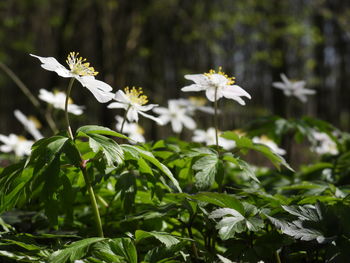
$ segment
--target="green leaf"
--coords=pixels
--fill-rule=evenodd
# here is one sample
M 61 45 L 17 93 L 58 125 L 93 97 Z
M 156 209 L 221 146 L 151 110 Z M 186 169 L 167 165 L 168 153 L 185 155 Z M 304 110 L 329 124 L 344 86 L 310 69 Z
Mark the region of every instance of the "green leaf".
M 138 261 L 137 256 L 137 252 L 135 246 L 133 242 L 130 238 L 116 238 L 109 242 L 109 244 L 113 252 L 124 257 L 127 261 L 129 263 L 137 263 Z
M 69 245 L 64 249 L 56 251 L 49 257 L 49 263 L 64 263 L 68 261 L 71 262 L 82 258 L 86 255 L 88 251 L 90 246 L 95 243 L 105 240 L 107 239 L 103 238 L 100 238 L 92 237 L 94 238 L 89 238 L 77 241 Z
M 198 189 L 205 189 L 213 185 L 214 181 L 215 181 L 215 177 L 218 171 L 218 166 L 219 160 L 217 156 L 218 155 L 210 154 L 212 155 L 207 155 L 199 159 L 193 164 L 192 169 L 196 171 L 195 178 L 196 179 L 195 184 Z
M 273 165 L 278 169 L 280 169 L 280 165 L 282 165 L 289 169 L 289 170 L 294 171 L 285 160 L 282 156 L 279 155 L 274 152 L 268 147 L 264 145 L 260 144 L 257 144 L 253 143 L 251 139 L 247 137 L 243 136 L 239 136 L 239 135 L 233 132 L 229 131 L 222 133 L 221 137 L 231 140 L 234 140 L 236 143 L 236 148 L 244 150 L 244 151 L 249 150 L 253 150 L 257 151 L 261 153 L 272 162 Z
M 96 134 L 114 136 L 120 138 L 129 140 L 130 138 L 120 133 L 114 131 L 106 127 L 93 125 L 87 125 L 81 127 L 76 131 L 76 135 L 79 136 L 80 131 L 81 132 L 88 135 L 92 134 Z
M 179 243 L 180 241 L 175 237 L 167 233 L 162 232 L 158 232 L 154 231 L 149 232 L 141 230 L 137 230 L 135 233 L 135 237 L 137 241 L 150 237 L 154 237 L 157 239 L 167 247 L 170 247 Z
M 239 212 L 239 213 L 244 214 L 244 208 L 241 202 L 233 196 L 228 194 L 223 193 L 205 192 L 201 192 L 201 193 L 194 195 L 189 195 L 189 198 L 204 202 L 213 204 L 221 207 L 234 209 Z
M 166 166 L 156 159 L 152 153 L 148 151 L 142 149 L 136 146 L 123 144 L 125 145 L 122 145 L 123 150 L 129 153 L 133 156 L 137 158 L 139 156 L 151 163 L 155 166 L 167 176 L 171 181 L 180 193 L 182 191 L 178 182 L 171 172 L 168 168 L 167 166 Z
M 88 134 L 86 134 L 81 131 L 80 130 L 79 135 L 80 136 L 85 136 L 89 137 L 89 145 L 93 152 L 97 153 L 101 151 L 103 154 L 105 158 L 108 165 L 111 166 L 115 163 L 119 164 L 123 162 L 123 158 L 124 158 L 123 152 L 121 148 L 115 141 L 110 138 L 106 137 L 102 135 L 92 133 Z

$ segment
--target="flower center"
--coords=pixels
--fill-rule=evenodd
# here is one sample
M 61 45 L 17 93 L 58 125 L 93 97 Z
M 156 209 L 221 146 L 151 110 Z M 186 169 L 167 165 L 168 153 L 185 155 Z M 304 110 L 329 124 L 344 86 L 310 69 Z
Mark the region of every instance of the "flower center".
M 90 68 L 90 64 L 88 62 L 84 62 L 87 60 L 85 58 L 79 57 L 78 58 L 79 53 L 74 52 L 70 52 L 68 56 L 66 61 L 72 73 L 75 74 L 82 76 L 94 76 L 98 74 L 99 73 L 93 69 L 95 68 L 91 67 Z
M 28 119 L 33 122 L 36 128 L 39 129 L 42 127 L 42 126 L 39 120 L 33 116 L 29 116 Z
M 140 95 L 143 94 L 143 91 L 141 87 L 137 88 L 136 87 L 132 87 L 131 89 L 128 87 L 127 86 L 124 90 L 127 97 L 128 97 L 132 104 L 144 105 L 145 104 L 148 102 L 148 97 L 145 95 Z
M 208 72 L 210 73 L 204 73 L 204 75 L 208 77 L 210 79 L 212 79 L 212 77 L 214 74 L 218 74 L 224 76 L 227 80 L 226 85 L 233 85 L 235 82 L 235 77 L 227 77 L 229 76 L 222 71 L 222 67 L 220 66 L 218 72 L 216 72 L 216 71 L 212 69 Z
M 205 105 L 207 100 L 203 97 L 196 97 L 190 96 L 192 97 L 189 97 L 190 102 L 195 106 L 198 107 L 204 106 Z
M 144 130 L 141 126 L 137 125 L 136 132 L 139 134 L 143 135 L 145 131 Z

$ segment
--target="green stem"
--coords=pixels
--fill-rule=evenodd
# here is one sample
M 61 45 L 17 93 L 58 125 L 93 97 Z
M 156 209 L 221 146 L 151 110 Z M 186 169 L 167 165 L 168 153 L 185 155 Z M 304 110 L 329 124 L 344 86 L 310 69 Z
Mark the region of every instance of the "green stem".
M 124 125 L 126 121 L 128 110 L 129 112 L 130 106 L 131 105 L 129 105 L 125 112 L 123 120 L 120 131 L 121 134 L 123 131 Z
M 277 263 L 281 263 L 281 260 L 277 249 L 275 252 L 275 254 Z
M 66 94 L 65 107 L 65 118 L 66 122 L 67 130 L 69 137 L 73 140 L 74 138 L 70 125 L 68 113 L 68 104 L 69 98 L 72 88 L 74 82 L 74 78 L 71 78 L 71 79 L 68 86 Z
M 81 155 L 80 157 L 81 159 L 81 163 L 80 168 L 83 174 L 86 186 L 88 191 L 92 209 L 94 217 L 98 235 L 100 237 L 104 237 L 103 231 L 102 224 L 96 199 L 90 180 L 89 176 L 86 170 L 86 161 L 82 159 Z M 71 78 L 71 79 L 68 86 L 66 94 L 65 107 L 65 117 L 67 129 L 68 134 L 71 139 L 74 140 L 74 138 L 70 125 L 68 113 L 68 103 L 70 94 L 73 86 L 74 80 L 74 78 Z
M 218 109 L 217 92 L 217 88 L 215 88 L 214 103 L 214 120 L 215 134 L 216 144 L 216 148 L 219 149 L 218 136 Z
M 99 237 L 104 237 L 103 231 L 102 224 L 98 207 L 92 185 L 91 184 L 90 179 L 84 166 L 84 164 L 82 164 L 80 168 L 81 168 L 88 191 L 92 208 L 93 213 L 96 225 L 97 231 Z

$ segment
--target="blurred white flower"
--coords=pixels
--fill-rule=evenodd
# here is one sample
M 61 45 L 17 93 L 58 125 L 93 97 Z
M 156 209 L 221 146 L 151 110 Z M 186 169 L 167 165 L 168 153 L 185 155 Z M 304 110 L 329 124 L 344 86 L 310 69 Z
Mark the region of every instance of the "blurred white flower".
M 32 117 L 27 118 L 21 111 L 17 110 L 15 110 L 14 113 L 15 117 L 19 120 L 27 131 L 32 135 L 35 140 L 39 140 L 40 139 L 44 137 L 38 129 L 42 126 L 41 125 L 40 123 L 36 118 Z
M 132 87 L 133 88 L 125 87 L 125 93 L 121 90 L 117 91 L 114 98 L 115 102 L 110 103 L 107 107 L 110 108 L 121 108 L 127 111 L 126 116 L 127 120 L 131 122 L 138 122 L 138 113 L 145 117 L 151 119 L 155 121 L 159 124 L 163 124 L 160 119 L 151 115 L 143 113 L 152 109 L 159 105 L 155 104 L 151 104 L 145 105 L 148 101 L 147 95 L 142 95 L 143 93 L 142 88 L 138 88 Z
M 272 151 L 279 155 L 283 155 L 287 153 L 286 152 L 284 149 L 279 148 L 277 144 L 272 140 L 267 137 L 268 136 L 263 135 L 259 137 L 253 137 L 252 141 L 257 144 L 261 144 L 266 146 L 270 148 L 271 150 Z
M 33 145 L 34 141 L 27 140 L 27 139 L 21 136 L 18 136 L 14 134 L 9 134 L 11 135 L 7 136 L 0 134 L 0 141 L 4 144 L 0 146 L 0 151 L 8 153 L 9 152 L 14 152 L 16 156 L 21 157 L 25 155 L 29 155 L 31 151 L 31 146 Z
M 305 81 L 292 81 L 287 78 L 285 74 L 282 73 L 280 76 L 281 76 L 282 82 L 274 82 L 272 83 L 273 87 L 280 89 L 284 92 L 284 95 L 289 96 L 293 96 L 297 98 L 302 102 L 305 103 L 307 100 L 307 95 L 313 95 L 317 92 L 315 90 L 304 88 L 304 87 L 306 83 Z
M 144 133 L 144 129 L 137 123 L 130 123 L 126 121 L 124 123 L 123 129 L 123 133 L 124 133 L 131 139 L 132 139 L 131 143 L 140 142 L 142 143 L 145 142 Z M 119 132 L 120 131 L 123 123 L 124 118 L 123 118 L 120 116 L 115 116 L 115 117 L 117 121 L 116 128 Z
M 322 155 L 325 154 L 337 155 L 338 153 L 338 149 L 336 143 L 332 140 L 330 136 L 325 133 L 314 130 L 313 130 L 311 134 L 314 140 L 313 145 L 311 148 L 311 150 L 318 154 Z
M 30 55 L 39 59 L 42 63 L 41 67 L 49 71 L 54 71 L 60 76 L 66 78 L 75 78 L 94 95 L 97 100 L 102 103 L 106 103 L 112 99 L 114 95 L 111 91 L 112 91 L 112 87 L 104 82 L 102 81 L 96 80 L 94 76 L 98 74 L 86 61 L 87 60 L 80 57 L 78 57 L 79 53 L 70 52 L 68 56 L 66 61 L 70 69 L 66 68 L 58 62 L 55 58 L 51 57 L 42 57 L 31 54 Z
M 211 114 L 214 114 L 214 108 L 207 106 L 203 106 L 206 104 L 207 100 L 203 97 L 197 97 L 191 96 L 187 99 L 183 99 L 183 98 L 175 100 L 177 101 L 179 106 L 185 107 L 189 113 L 191 113 L 197 110 L 200 111 Z
M 228 77 L 225 73 L 221 71 L 221 66 L 217 73 L 211 69 L 209 73 L 201 74 L 185 75 L 186 79 L 194 81 L 196 83 L 191 85 L 183 87 L 181 90 L 185 92 L 195 91 L 205 91 L 207 99 L 213 102 L 215 101 L 215 92 L 216 94 L 216 101 L 223 97 L 237 101 L 240 105 L 245 105 L 245 101 L 240 97 L 246 97 L 250 99 L 251 97 L 246 91 L 237 85 L 233 85 L 235 82 L 233 77 Z
M 65 105 L 66 93 L 58 91 L 53 93 L 44 89 L 40 89 L 39 91 L 39 95 L 38 97 L 42 100 L 50 104 L 55 108 L 64 110 L 65 109 Z M 71 99 L 69 99 L 68 104 L 68 112 L 69 112 L 75 115 L 81 115 L 83 112 L 84 107 L 83 106 L 79 106 L 73 103 Z
M 216 128 L 210 127 L 212 128 L 208 128 L 206 131 L 202 130 L 195 130 L 192 139 L 195 142 L 206 143 L 206 145 L 212 145 L 216 144 L 215 129 Z M 227 150 L 233 149 L 236 145 L 234 141 L 219 137 L 218 140 L 218 145 L 222 147 Z
M 162 107 L 158 107 L 153 109 L 153 112 L 160 115 L 159 118 L 164 126 L 166 124 L 170 122 L 171 122 L 172 130 L 176 133 L 180 133 L 182 130 L 184 125 L 188 129 L 192 130 L 196 128 L 196 124 L 194 120 L 189 116 L 189 110 L 185 107 L 183 105 L 183 101 L 179 100 L 169 100 L 168 103 L 168 108 Z

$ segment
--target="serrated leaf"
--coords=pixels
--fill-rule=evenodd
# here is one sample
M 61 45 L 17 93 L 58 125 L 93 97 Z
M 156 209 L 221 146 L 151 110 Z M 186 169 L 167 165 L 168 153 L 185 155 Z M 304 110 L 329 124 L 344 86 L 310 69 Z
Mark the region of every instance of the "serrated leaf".
M 56 251 L 50 256 L 48 262 L 51 263 L 64 263 L 68 261 L 73 262 L 71 261 L 77 260 L 83 257 L 88 253 L 89 247 L 93 244 L 107 239 L 103 238 L 99 238 L 93 237 L 95 238 L 89 238 L 77 241 L 69 245 L 64 249 Z
M 93 152 L 97 153 L 101 151 L 103 154 L 105 158 L 108 165 L 111 166 L 115 163 L 119 164 L 123 162 L 123 152 L 120 146 L 113 140 L 109 138 L 102 135 L 96 134 L 85 134 L 89 139 L 89 145 Z M 84 133 L 80 131 L 79 135 L 84 135 Z
M 209 155 L 207 155 L 202 157 L 195 162 L 192 167 L 192 169 L 196 171 L 195 178 L 195 184 L 198 189 L 205 189 L 213 185 L 214 181 L 215 181 L 215 177 L 218 171 L 218 164 L 219 160 L 217 156 L 213 154 Z
M 154 237 L 157 239 L 167 247 L 170 247 L 179 243 L 180 241 L 175 237 L 167 233 L 162 232 L 158 232 L 154 231 L 149 232 L 141 230 L 137 230 L 135 233 L 135 237 L 137 241 L 150 237 Z

